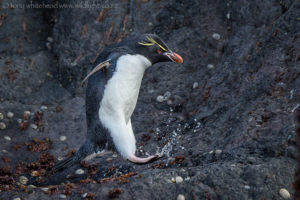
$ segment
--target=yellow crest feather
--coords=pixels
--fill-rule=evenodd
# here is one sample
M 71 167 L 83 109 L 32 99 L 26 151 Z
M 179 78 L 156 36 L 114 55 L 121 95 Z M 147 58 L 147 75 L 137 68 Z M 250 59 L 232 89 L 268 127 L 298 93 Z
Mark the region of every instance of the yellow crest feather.
M 155 45 L 155 44 L 159 46 L 162 50 L 166 51 L 168 50 L 152 38 L 151 37 L 147 37 L 147 38 L 149 42 L 150 43 L 143 42 L 139 42 L 139 44 L 146 46 L 150 46 Z

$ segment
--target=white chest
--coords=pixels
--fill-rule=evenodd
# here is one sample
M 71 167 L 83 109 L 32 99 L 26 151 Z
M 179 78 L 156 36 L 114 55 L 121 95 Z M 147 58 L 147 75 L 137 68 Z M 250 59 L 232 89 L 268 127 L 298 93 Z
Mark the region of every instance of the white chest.
M 131 116 L 133 112 L 136 105 L 141 84 L 144 72 L 151 64 L 149 60 L 143 56 L 139 55 L 125 55 L 120 57 L 117 63 L 116 71 L 114 73 L 111 79 L 107 83 L 104 92 L 102 100 L 100 104 L 100 108 L 99 112 L 100 118 L 106 117 L 102 115 L 111 115 L 117 113 L 124 116 L 127 123 Z

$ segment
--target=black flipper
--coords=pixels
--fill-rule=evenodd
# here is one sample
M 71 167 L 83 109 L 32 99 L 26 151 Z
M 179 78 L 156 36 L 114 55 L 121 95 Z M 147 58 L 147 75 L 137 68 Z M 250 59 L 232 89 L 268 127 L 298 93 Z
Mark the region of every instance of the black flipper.
M 103 62 L 102 62 L 95 67 L 94 68 L 84 79 L 81 83 L 81 86 L 83 86 L 86 81 L 87 79 L 88 81 L 88 78 L 100 70 L 104 67 L 108 68 L 111 64 L 110 63 L 110 59 L 107 60 Z
M 59 162 L 53 166 L 52 170 L 56 172 L 56 171 L 60 171 L 62 170 L 70 167 L 77 163 L 79 163 L 86 157 L 96 152 L 95 146 L 90 140 L 86 140 L 86 141 L 74 155 L 66 159 Z

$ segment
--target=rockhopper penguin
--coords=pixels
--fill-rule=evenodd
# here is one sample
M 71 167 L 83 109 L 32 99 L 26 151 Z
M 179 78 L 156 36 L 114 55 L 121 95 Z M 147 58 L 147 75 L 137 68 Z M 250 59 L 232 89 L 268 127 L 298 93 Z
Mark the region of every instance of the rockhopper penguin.
M 158 157 L 158 155 L 154 155 L 144 158 L 137 157 L 135 154 L 136 148 L 136 142 L 131 123 L 131 116 L 136 105 L 143 76 L 146 69 L 155 63 L 172 61 L 178 63 L 183 63 L 182 57 L 168 48 L 161 38 L 153 34 L 145 34 L 125 40 L 117 44 L 110 46 L 103 51 L 96 60 L 92 70 L 82 82 L 88 81 L 86 91 L 86 107 L 87 129 L 87 137 L 85 142 L 74 155 L 58 163 L 54 167 L 55 171 L 72 166 L 73 164 L 82 160 L 92 158 L 105 149 L 107 141 L 112 140 L 114 145 L 123 158 L 135 163 L 146 163 Z

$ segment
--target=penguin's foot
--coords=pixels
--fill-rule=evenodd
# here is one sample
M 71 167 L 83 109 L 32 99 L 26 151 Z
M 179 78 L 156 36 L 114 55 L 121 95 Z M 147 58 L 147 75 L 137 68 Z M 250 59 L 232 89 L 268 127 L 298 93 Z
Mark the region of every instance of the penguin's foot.
M 143 164 L 150 162 L 159 158 L 160 158 L 160 155 L 158 154 L 154 155 L 144 158 L 141 158 L 134 155 L 129 156 L 128 159 L 130 161 L 134 163 Z

